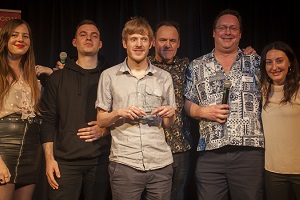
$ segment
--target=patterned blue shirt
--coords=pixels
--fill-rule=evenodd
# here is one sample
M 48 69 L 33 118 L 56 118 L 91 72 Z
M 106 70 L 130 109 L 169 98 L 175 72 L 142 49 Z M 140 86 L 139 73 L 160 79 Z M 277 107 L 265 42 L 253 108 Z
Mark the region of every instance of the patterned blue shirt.
M 264 139 L 261 118 L 261 95 L 259 85 L 259 69 L 260 57 L 257 55 L 245 55 L 239 48 L 236 60 L 231 68 L 229 75 L 227 76 L 221 65 L 214 56 L 214 50 L 211 52 L 192 61 L 189 65 L 187 70 L 186 85 L 184 95 L 187 99 L 203 107 L 213 105 L 221 104 L 223 95 L 224 84 L 225 80 L 229 80 L 232 84 L 230 88 L 228 103 L 230 108 L 230 112 L 226 122 L 221 124 L 217 122 L 206 119 L 199 120 L 199 130 L 200 136 L 197 148 L 197 151 L 210 150 L 216 149 L 227 145 L 264 147 Z

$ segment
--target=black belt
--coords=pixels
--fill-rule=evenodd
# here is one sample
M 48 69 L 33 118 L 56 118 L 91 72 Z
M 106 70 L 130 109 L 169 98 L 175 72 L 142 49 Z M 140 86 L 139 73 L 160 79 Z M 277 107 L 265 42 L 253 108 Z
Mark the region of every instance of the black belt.
M 42 118 L 39 116 L 33 117 L 29 117 L 26 119 L 21 119 L 21 115 L 17 114 L 13 114 L 9 115 L 0 119 L 0 123 L 5 122 L 10 122 L 17 123 L 15 122 L 25 123 L 23 122 L 27 123 L 28 122 L 30 124 L 42 124 Z

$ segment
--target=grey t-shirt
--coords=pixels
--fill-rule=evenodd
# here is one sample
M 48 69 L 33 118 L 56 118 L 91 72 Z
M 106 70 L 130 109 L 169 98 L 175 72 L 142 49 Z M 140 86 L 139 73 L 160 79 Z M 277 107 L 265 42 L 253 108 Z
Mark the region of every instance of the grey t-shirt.
M 170 73 L 153 65 L 149 61 L 149 66 L 144 77 L 139 79 L 132 75 L 126 64 L 126 59 L 125 61 L 104 71 L 101 75 L 99 82 L 97 100 L 95 106 L 110 112 L 117 109 L 134 105 L 143 108 L 147 113 L 161 105 L 168 105 L 176 108 L 175 97 L 172 78 Z M 112 141 L 110 157 L 110 161 L 121 163 L 142 171 L 158 169 L 167 166 L 173 162 L 172 154 L 169 146 L 166 142 L 163 128 L 161 125 L 161 120 L 158 116 L 148 116 L 140 120 L 118 119 L 110 128 L 112 137 Z

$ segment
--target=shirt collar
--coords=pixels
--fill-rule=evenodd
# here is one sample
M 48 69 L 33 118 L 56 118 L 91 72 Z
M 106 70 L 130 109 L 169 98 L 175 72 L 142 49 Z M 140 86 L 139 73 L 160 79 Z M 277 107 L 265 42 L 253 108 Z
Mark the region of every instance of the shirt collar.
M 127 57 L 126 57 L 119 70 L 119 73 L 117 74 L 131 74 L 131 71 L 127 64 Z M 148 69 L 147 67 L 146 72 L 145 74 L 149 76 L 151 76 L 155 75 L 155 74 L 157 71 L 154 65 L 153 66 L 148 58 L 147 57 Z

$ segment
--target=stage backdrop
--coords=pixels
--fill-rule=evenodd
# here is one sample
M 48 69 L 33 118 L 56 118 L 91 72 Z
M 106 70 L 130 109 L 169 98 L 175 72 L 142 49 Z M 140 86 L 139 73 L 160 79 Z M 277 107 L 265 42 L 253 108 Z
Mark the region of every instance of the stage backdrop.
M 5 22 L 11 19 L 18 18 L 20 19 L 21 17 L 21 10 L 16 10 L 4 9 L 0 9 L 0 31 L 2 27 Z
M 214 44 L 212 33 L 212 24 L 217 14 L 222 10 L 226 8 L 232 8 L 238 10 L 243 18 L 243 27 L 242 38 L 240 44 L 241 49 L 250 45 L 259 53 L 266 44 L 278 40 L 284 41 L 291 45 L 299 57 L 300 53 L 300 39 L 298 31 L 300 15 L 298 2 L 294 0 L 287 0 L 283 1 L 279 4 L 274 2 L 274 0 L 254 0 L 250 1 L 236 0 L 38 0 L 0 0 L 0 8 L 5 9 L 22 10 L 22 19 L 26 20 L 32 27 L 36 59 L 38 64 L 54 67 L 59 58 L 59 54 L 62 50 L 66 52 L 71 56 L 76 55 L 76 50 L 71 43 L 77 24 L 84 19 L 90 19 L 95 21 L 101 29 L 101 38 L 103 42 L 103 47 L 100 52 L 112 66 L 125 60 L 126 52 L 122 46 L 121 39 L 121 32 L 126 21 L 133 16 L 140 16 L 145 17 L 153 28 L 159 22 L 163 20 L 173 20 L 179 22 L 181 29 L 181 44 L 177 54 L 181 57 L 185 56 L 192 60 L 213 50 Z M 195 148 L 193 149 L 191 162 L 192 166 L 190 183 L 189 188 L 189 200 L 196 199 L 193 170 L 196 158 Z M 48 184 L 43 178 L 46 176 L 41 176 L 41 180 L 34 200 L 43 200 L 47 198 L 45 192 Z M 198 135 L 197 131 L 193 131 L 194 143 L 197 143 Z M 153 53 L 153 47 L 150 52 Z
M 249 45 L 253 47 L 260 53 L 263 46 L 270 42 L 277 40 L 283 40 L 292 46 L 299 56 L 300 54 L 300 41 L 297 27 L 299 23 L 300 15 L 299 8 L 294 0 L 286 0 L 280 4 L 276 4 L 273 0 L 254 0 L 250 1 L 232 0 L 108 0 L 47 0 L 39 1 L 35 0 L 31 1 L 19 0 L 0 0 L 0 8 L 5 9 L 22 10 L 22 19 L 26 20 L 31 26 L 33 33 L 37 63 L 53 67 L 58 59 L 60 51 L 65 51 L 70 55 L 76 54 L 75 48 L 71 45 L 71 41 L 74 36 L 75 28 L 79 21 L 83 19 L 92 19 L 101 27 L 101 37 L 103 41 L 103 47 L 100 52 L 107 60 L 110 64 L 116 64 L 124 60 L 126 53 L 121 43 L 121 32 L 125 22 L 131 17 L 137 15 L 145 17 L 153 27 L 161 20 L 174 20 L 180 23 L 181 29 L 181 45 L 177 55 L 186 57 L 193 59 L 211 51 L 214 45 L 212 34 L 212 24 L 217 13 L 226 8 L 233 8 L 239 11 L 243 18 L 243 32 L 240 47 L 243 48 Z

